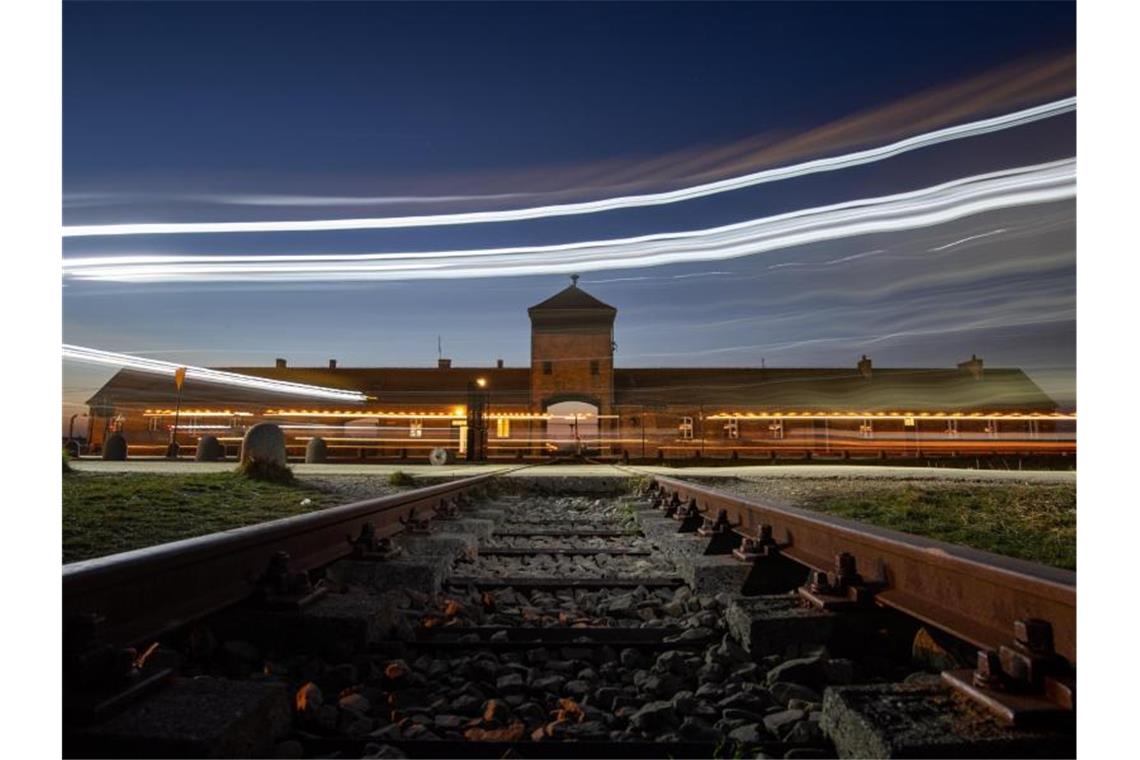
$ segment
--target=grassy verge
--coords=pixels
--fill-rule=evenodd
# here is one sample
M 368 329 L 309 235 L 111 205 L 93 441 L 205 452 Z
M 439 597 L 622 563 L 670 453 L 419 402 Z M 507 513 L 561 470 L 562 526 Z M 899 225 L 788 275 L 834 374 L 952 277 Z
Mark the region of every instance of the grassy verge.
M 344 502 L 343 498 L 299 481 L 289 485 L 252 480 L 236 473 L 186 474 L 105 474 L 73 472 L 63 478 L 63 561 L 67 563 L 191 537 L 303 513 Z
M 971 484 L 967 486 L 922 486 L 908 484 L 889 490 L 861 493 L 855 488 L 848 494 L 831 494 L 806 499 L 799 506 L 927 537 L 1072 570 L 1076 570 L 1076 489 L 1070 485 L 1021 485 Z

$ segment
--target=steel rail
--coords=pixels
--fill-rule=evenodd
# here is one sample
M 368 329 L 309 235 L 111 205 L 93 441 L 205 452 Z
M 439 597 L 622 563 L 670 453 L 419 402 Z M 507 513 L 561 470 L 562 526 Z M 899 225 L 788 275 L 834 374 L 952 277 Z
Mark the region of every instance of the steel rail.
M 898 610 L 982 648 L 995 650 L 1012 642 L 1015 620 L 1037 618 L 1051 622 L 1056 652 L 1076 666 L 1076 573 L 798 508 L 776 505 L 676 479 L 647 473 L 637 473 L 647 475 L 670 495 L 676 494 L 683 504 L 695 501 L 699 510 L 711 518 L 723 509 L 736 532 L 754 538 L 760 525 L 771 525 L 781 555 L 817 571 L 832 571 L 838 554 L 844 551 L 855 556 L 857 571 L 866 579 L 880 585 L 874 596 L 875 602 Z
M 88 613 L 102 618 L 100 633 L 105 640 L 125 646 L 142 642 L 249 597 L 277 551 L 288 552 L 292 571 L 312 570 L 346 556 L 352 551 L 348 539 L 359 534 L 364 523 L 373 522 L 378 536 L 391 536 L 401 531 L 405 520 L 415 511 L 417 516 L 431 514 L 443 499 L 455 497 L 498 476 L 521 469 L 514 467 L 388 496 L 364 500 L 263 523 L 65 565 L 62 572 L 64 621 Z

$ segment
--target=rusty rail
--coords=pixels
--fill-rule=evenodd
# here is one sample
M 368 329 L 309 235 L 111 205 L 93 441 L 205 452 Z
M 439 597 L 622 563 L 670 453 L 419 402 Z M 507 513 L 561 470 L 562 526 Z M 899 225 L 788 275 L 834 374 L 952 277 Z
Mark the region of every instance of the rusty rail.
M 653 475 L 652 479 L 671 496 L 675 493 L 684 505 L 694 500 L 700 512 L 713 518 L 722 509 L 737 533 L 754 538 L 761 525 L 770 525 L 781 555 L 820 572 L 834 569 L 836 556 L 844 552 L 854 555 L 859 574 L 876 583 L 875 603 L 891 607 L 946 631 L 981 648 L 995 651 L 1012 640 L 1015 620 L 1038 618 L 1052 623 L 1055 651 L 1076 667 L 1076 573 L 797 508 L 778 506 L 668 477 Z
M 348 537 L 358 535 L 363 524 L 373 522 L 377 536 L 391 536 L 401 531 L 403 521 L 415 511 L 417 516 L 433 512 L 443 499 L 453 498 L 499 475 L 522 468 L 511 468 L 388 496 L 360 501 L 305 514 L 170 543 L 65 565 L 62 572 L 64 620 L 87 613 L 101 616 L 103 636 L 125 646 L 153 637 L 248 597 L 278 551 L 288 552 L 292 570 L 308 570 L 322 566 L 351 553 Z

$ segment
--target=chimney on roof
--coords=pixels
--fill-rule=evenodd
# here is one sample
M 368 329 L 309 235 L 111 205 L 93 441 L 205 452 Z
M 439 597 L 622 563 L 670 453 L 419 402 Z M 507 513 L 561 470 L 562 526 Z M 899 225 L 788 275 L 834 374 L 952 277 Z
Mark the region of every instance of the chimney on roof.
M 865 378 L 870 379 L 872 375 L 872 362 L 864 353 L 857 365 L 859 373 Z
M 981 379 L 983 375 L 983 360 L 977 357 L 976 354 L 972 354 L 971 359 L 957 365 L 960 370 L 970 373 L 976 379 Z
M 497 360 L 497 365 L 496 363 L 497 368 L 501 368 L 500 369 L 504 367 L 504 360 L 500 358 L 500 359 Z
M 336 369 L 337 367 L 337 360 L 335 359 L 329 359 L 328 361 L 328 365 L 329 369 Z
M 275 367 L 279 369 L 286 368 L 287 364 L 286 359 L 282 358 L 277 358 L 275 361 Z
M 451 368 L 451 359 L 447 358 L 440 357 L 438 360 L 438 368 L 443 369 Z

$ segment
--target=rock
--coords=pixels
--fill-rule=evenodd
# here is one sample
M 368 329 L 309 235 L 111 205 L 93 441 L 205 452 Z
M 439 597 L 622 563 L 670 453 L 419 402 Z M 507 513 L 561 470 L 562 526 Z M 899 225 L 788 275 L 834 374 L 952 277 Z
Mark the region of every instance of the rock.
M 762 715 L 771 704 L 771 698 L 766 694 L 753 694 L 740 692 L 729 696 L 716 703 L 721 710 L 734 709 L 744 710 Z
M 359 737 L 366 736 L 371 732 L 373 727 L 372 720 L 366 717 L 353 713 L 344 713 L 341 723 L 341 731 L 342 735 Z
M 711 725 L 708 722 L 696 717 L 686 717 L 679 728 L 678 733 L 683 737 L 691 741 L 718 741 L 721 737 L 720 733 Z
M 472 695 L 466 694 L 455 698 L 450 705 L 451 710 L 462 715 L 470 716 L 478 713 L 481 708 L 482 700 Z
M 637 649 L 631 648 L 626 648 L 621 650 L 619 657 L 621 663 L 623 667 L 631 669 L 643 668 L 646 663 L 646 659 Z
M 126 461 L 128 454 L 127 442 L 122 433 L 113 433 L 104 442 L 101 456 L 103 460 L 114 461 Z
M 563 690 L 567 695 L 577 700 L 580 700 L 590 693 L 592 687 L 587 681 L 575 679 L 565 683 Z
M 632 715 L 629 720 L 632 727 L 641 731 L 652 732 L 670 727 L 676 723 L 676 714 L 671 703 L 664 701 L 649 702 Z
M 833 751 L 821 748 L 803 747 L 795 747 L 788 750 L 783 756 L 787 760 L 795 760 L 800 759 L 809 760 L 824 760 L 835 756 Z
M 287 463 L 284 433 L 279 426 L 273 423 L 263 422 L 254 425 L 247 431 L 243 439 L 240 457 L 241 463 L 255 461 L 260 463 L 278 465 L 284 467 Z
M 810 720 L 801 720 L 795 724 L 793 728 L 783 737 L 783 741 L 794 744 L 818 744 L 826 742 L 826 738 L 818 722 Z
M 385 744 L 381 744 L 369 743 L 364 746 L 365 754 L 362 756 L 362 760 L 403 760 L 408 756 L 399 749 L 391 745 Z
M 341 709 L 359 714 L 366 714 L 369 710 L 371 706 L 370 701 L 361 694 L 353 693 L 342 697 L 338 700 L 338 704 Z
M 202 435 L 198 440 L 195 452 L 195 461 L 218 461 L 225 458 L 225 451 L 224 447 L 216 437 L 212 435 Z
M 912 643 L 911 656 L 915 666 L 938 672 L 946 670 L 962 669 L 974 665 L 959 654 L 950 640 L 942 634 L 930 631 L 925 627 L 921 627 L 916 633 Z
M 308 682 L 299 688 L 295 696 L 295 708 L 298 713 L 313 715 L 320 709 L 323 704 L 323 696 L 321 690 L 313 682 Z
M 733 721 L 739 723 L 752 723 L 761 722 L 764 718 L 763 714 L 750 710 L 738 708 L 727 708 L 721 711 L 721 716 L 724 720 Z
M 536 679 L 531 683 L 531 687 L 536 690 L 556 695 L 562 693 L 563 686 L 566 684 L 566 678 L 559 675 L 550 675 Z
M 761 724 L 753 723 L 741 726 L 730 731 L 728 735 L 729 739 L 744 744 L 756 744 L 764 741 L 767 737 L 767 733 Z
M 786 682 L 777 682 L 769 686 L 768 691 L 776 702 L 785 706 L 789 704 L 791 700 L 796 699 L 808 702 L 819 702 L 821 698 L 820 694 L 814 690 L 798 684 Z
M 709 650 L 706 655 L 706 662 L 716 662 L 729 668 L 733 666 L 751 662 L 751 656 L 726 633 L 719 645 Z
M 823 684 L 825 677 L 824 661 L 822 657 L 817 656 L 787 660 L 768 671 L 766 680 L 769 685 L 782 681 L 789 682 L 811 687 L 817 687 Z
M 327 459 L 327 445 L 323 438 L 316 436 L 308 441 L 305 452 L 305 463 L 309 464 L 316 463 L 325 463 Z
M 622 613 L 629 612 L 635 609 L 636 604 L 636 600 L 632 594 L 621 594 L 610 599 L 606 605 L 606 610 L 611 613 Z
M 776 737 L 781 737 L 798 721 L 802 720 L 806 715 L 802 710 L 784 710 L 782 711 L 770 714 L 764 717 L 763 722 L 768 731 Z
M 700 626 L 683 631 L 680 635 L 681 641 L 699 641 L 711 638 L 715 635 L 715 631 L 711 627 Z
M 615 700 L 623 695 L 622 689 L 616 687 L 607 686 L 596 689 L 593 693 L 589 695 L 590 704 L 596 704 L 600 707 L 607 710 L 613 710 Z
M 685 672 L 686 666 L 685 659 L 687 654 L 679 650 L 668 650 L 657 657 L 655 668 L 662 672 L 681 674 Z
M 443 714 L 434 716 L 434 723 L 437 728 L 443 730 L 453 730 L 457 729 L 465 723 L 465 720 L 462 716 L 456 715 Z
M 510 673 L 496 679 L 496 687 L 498 691 L 504 694 L 516 694 L 525 692 L 526 686 L 522 675 L 518 673 Z
M 709 683 L 720 683 L 724 681 L 725 677 L 724 667 L 714 662 L 705 664 L 698 669 L 697 674 L 698 681 L 702 684 Z
M 248 674 L 252 669 L 260 670 L 262 663 L 262 654 L 259 648 L 249 642 L 240 640 L 231 640 L 223 643 L 221 649 L 221 655 L 228 669 L 238 674 Z
M 274 749 L 273 757 L 284 760 L 296 760 L 304 757 L 304 748 L 302 744 L 295 740 L 287 740 L 277 744 Z
M 483 721 L 490 723 L 495 723 L 506 724 L 509 720 L 511 715 L 511 711 L 508 705 L 501 700 L 496 699 L 492 699 L 485 702 L 483 709 Z
M 825 681 L 829 684 L 847 685 L 856 681 L 856 666 L 854 662 L 848 659 L 830 659 L 823 664 L 823 673 Z
M 698 703 L 692 691 L 681 691 L 674 695 L 671 702 L 675 711 L 679 714 L 684 715 L 690 714 L 695 710 Z
M 339 717 L 339 712 L 337 706 L 326 704 L 320 707 L 316 713 L 316 720 L 318 725 L 325 730 L 330 732 L 336 729 Z

